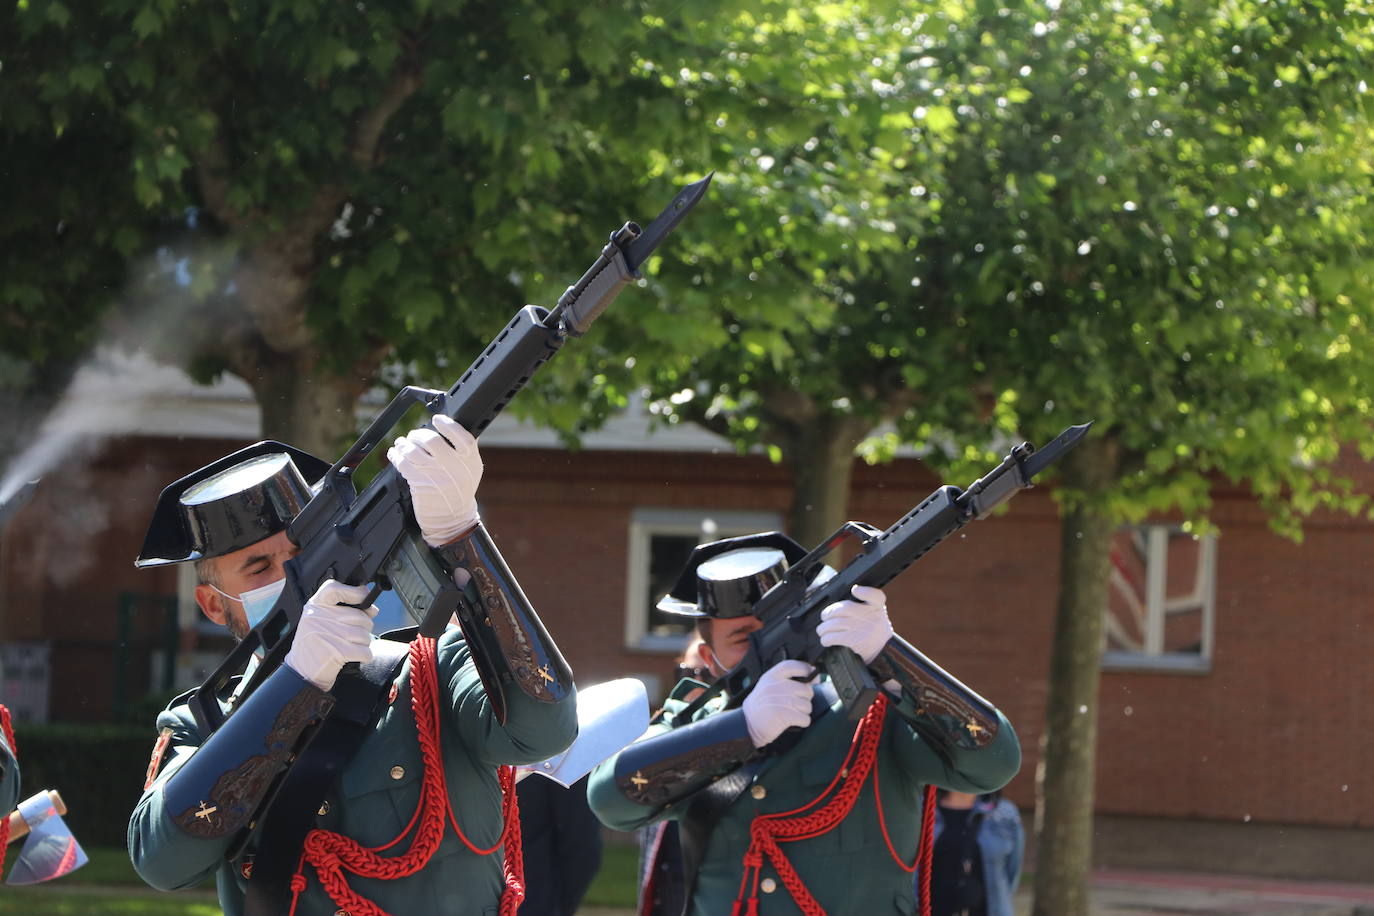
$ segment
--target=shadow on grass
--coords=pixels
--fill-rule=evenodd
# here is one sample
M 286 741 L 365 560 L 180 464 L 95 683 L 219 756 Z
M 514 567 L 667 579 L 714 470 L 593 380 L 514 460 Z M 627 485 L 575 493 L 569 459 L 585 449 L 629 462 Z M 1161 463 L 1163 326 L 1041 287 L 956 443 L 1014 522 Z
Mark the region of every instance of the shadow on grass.
M 95 886 L 64 888 L 52 884 L 27 887 L 8 887 L 0 891 L 0 914 L 22 914 L 26 916 L 98 916 L 128 914 L 132 916 L 219 916 L 221 911 L 214 896 L 204 891 L 190 891 L 166 895 L 151 890 L 126 887 L 99 887 Z

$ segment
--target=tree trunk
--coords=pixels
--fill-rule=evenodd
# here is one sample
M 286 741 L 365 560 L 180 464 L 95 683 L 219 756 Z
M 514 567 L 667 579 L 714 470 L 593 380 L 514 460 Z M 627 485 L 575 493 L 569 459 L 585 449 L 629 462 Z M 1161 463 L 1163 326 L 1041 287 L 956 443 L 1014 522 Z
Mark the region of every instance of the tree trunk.
M 1094 800 L 1095 749 L 1103 617 L 1107 596 L 1111 539 L 1116 525 L 1099 499 L 1117 478 L 1117 446 L 1112 440 L 1089 438 L 1065 458 L 1065 484 L 1086 493 L 1086 499 L 1067 509 L 1062 520 L 1060 589 L 1052 653 L 1046 723 L 1037 778 L 1036 851 L 1033 916 L 1084 916 L 1088 913 L 1087 880 L 1091 861 Z
M 318 368 L 318 359 L 312 348 L 284 354 L 276 353 L 249 369 L 242 367 L 235 369 L 246 378 L 253 390 L 261 411 L 261 434 L 266 438 L 276 439 L 303 449 L 332 463 L 351 442 L 356 431 L 355 407 L 375 367 L 369 367 L 359 372 L 357 377 L 345 378 Z
M 871 422 L 850 416 L 821 415 L 808 422 L 796 424 L 783 449 L 794 472 L 793 501 L 790 512 L 789 533 L 805 547 L 812 548 L 848 519 L 848 503 L 855 449 L 872 427 Z
M 294 445 L 332 463 L 355 433 L 355 407 L 390 347 L 377 340 L 368 354 L 354 361 L 345 377 L 320 368 L 321 345 L 308 322 L 309 294 L 319 278 L 319 241 L 329 229 L 349 196 L 347 171 L 321 176 L 311 200 L 278 221 L 267 202 L 243 210 L 233 200 L 234 156 L 228 118 L 217 121 L 217 132 L 196 158 L 196 178 L 206 208 L 224 225 L 250 242 L 233 278 L 240 310 L 220 330 L 220 336 L 207 342 L 253 390 L 261 412 L 261 435 Z M 382 137 L 389 120 L 420 87 L 423 64 L 418 43 L 398 57 L 387 80 L 370 105 L 354 111 L 347 150 L 352 169 L 367 173 L 378 162 Z

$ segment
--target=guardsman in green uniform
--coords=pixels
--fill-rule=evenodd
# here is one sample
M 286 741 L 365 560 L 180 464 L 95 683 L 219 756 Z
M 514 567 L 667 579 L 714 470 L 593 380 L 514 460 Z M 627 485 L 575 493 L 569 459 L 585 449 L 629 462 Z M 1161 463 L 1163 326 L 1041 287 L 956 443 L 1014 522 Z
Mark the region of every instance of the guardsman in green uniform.
M 160 735 L 128 834 L 129 853 L 140 876 L 159 890 L 187 888 L 214 874 L 225 914 L 495 914 L 504 890 L 519 881 L 517 860 L 503 860 L 513 814 L 513 765 L 536 762 L 564 750 L 577 734 L 572 674 L 516 583 L 472 557 L 491 556 L 495 549 L 479 520 L 475 496 L 482 469 L 475 439 L 461 426 L 442 415 L 397 441 L 387 456 L 409 485 L 420 533 L 442 559 L 465 556 L 462 566 L 449 562 L 456 580 L 482 582 L 493 622 L 529 659 L 535 650 L 550 661 L 537 670 L 503 657 L 485 660 L 506 687 L 506 717 L 502 722 L 481 682 L 471 648 L 453 625 L 436 640 L 393 641 L 370 634 L 375 608 L 359 607 L 369 588 L 327 581 L 305 605 L 284 662 L 239 703 L 233 682 L 220 697 L 222 708 L 238 707 L 210 735 L 202 734 L 184 696 L 175 700 L 156 720 Z M 195 561 L 200 582 L 195 595 L 203 613 L 241 639 L 271 609 L 283 585 L 283 564 L 297 552 L 286 527 L 312 494 L 306 480 L 320 477 L 329 465 L 288 446 L 270 442 L 248 448 L 177 481 L 162 493 L 138 566 Z M 357 739 L 331 757 L 316 755 L 317 739 L 296 759 L 291 752 L 326 700 L 355 679 L 338 677 L 345 664 L 357 662 L 365 672 L 384 669 L 376 701 L 358 719 Z M 299 779 L 307 757 L 324 760 L 326 778 Z M 235 823 L 232 812 L 263 812 L 251 822 Z
M 684 721 L 685 695 L 705 685 L 692 679 L 680 682 L 645 736 L 594 770 L 588 790 L 592 808 L 606 825 L 625 831 L 671 817 L 680 823 L 690 916 L 915 913 L 912 876 L 925 785 L 981 794 L 1002 787 L 1020 768 L 1020 746 L 1003 715 L 942 671 L 898 648 L 880 589 L 855 586 L 852 598 L 826 608 L 817 631 L 822 644 L 853 648 L 885 688 L 858 726 L 845 715 L 828 680 L 800 660 L 782 660 L 766 671 L 738 708 L 712 701 Z M 697 617 L 708 667 L 717 678 L 743 659 L 751 633 L 761 627 L 752 605 L 807 551 L 786 536 L 772 532 L 699 545 L 672 591 L 657 604 L 661 610 Z

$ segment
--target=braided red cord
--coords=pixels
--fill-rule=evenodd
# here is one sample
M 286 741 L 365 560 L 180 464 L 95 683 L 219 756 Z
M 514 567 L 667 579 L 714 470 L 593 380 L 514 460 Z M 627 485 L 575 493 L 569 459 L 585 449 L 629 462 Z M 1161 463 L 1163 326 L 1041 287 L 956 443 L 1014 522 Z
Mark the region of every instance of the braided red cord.
M 791 811 L 757 816 L 751 824 L 751 844 L 743 858 L 744 872 L 739 893 L 732 909 L 732 916 L 756 916 L 758 909 L 758 883 L 764 859 L 769 860 L 795 902 L 806 916 L 825 916 L 825 911 L 807 889 L 781 848 L 782 842 L 794 842 L 819 836 L 833 829 L 848 816 L 875 762 L 888 700 L 881 694 L 870 707 L 857 727 L 844 763 L 829 785 L 810 802 Z M 818 804 L 842 781 L 840 788 L 825 805 L 809 814 L 792 816 Z M 750 890 L 747 900 L 744 896 L 746 887 Z
M 930 890 L 933 853 L 936 798 L 936 786 L 928 785 L 925 790 L 922 806 L 922 822 L 917 857 L 920 867 L 919 899 L 921 916 L 931 916 L 931 897 Z
M 505 821 L 502 839 L 507 851 L 503 866 L 506 888 L 500 900 L 499 916 L 515 916 L 525 897 L 522 843 L 517 797 L 515 789 L 515 771 L 513 767 L 505 766 L 500 768 L 499 777 L 503 798 L 503 810 Z M 458 825 L 454 822 L 455 831 Z
M 933 852 L 936 797 L 936 786 L 927 784 L 923 792 L 921 820 L 917 850 L 911 865 L 907 865 L 896 850 L 886 825 L 881 797 L 879 772 L 876 768 L 873 773 L 876 811 L 881 832 L 890 855 L 902 870 L 909 873 L 920 867 L 918 893 L 919 911 L 922 916 L 930 916 L 930 877 Z
M 18 753 L 13 731 L 10 712 L 4 705 L 0 703 L 0 726 L 3 730 L 12 755 L 17 761 Z M 0 812 L 0 875 L 3 871 L 10 831 L 8 812 Z
M 467 848 L 477 855 L 492 854 L 504 846 L 506 853 L 503 869 L 507 885 L 501 899 L 500 916 L 513 916 L 524 895 L 518 812 L 512 767 L 499 767 L 497 776 L 503 795 L 504 827 L 498 842 L 488 849 L 478 849 L 459 828 L 450 803 L 439 744 L 439 714 L 436 639 L 420 637 L 413 641 L 410 648 L 412 705 L 423 762 L 421 793 L 416 813 L 397 837 L 382 846 L 368 848 L 338 833 L 317 829 L 306 835 L 301 862 L 292 881 L 293 900 L 290 912 L 294 914 L 299 896 L 307 886 L 303 871 L 306 862 L 314 867 L 323 887 L 336 904 L 354 916 L 390 916 L 381 907 L 355 893 L 346 881 L 344 870 L 365 877 L 393 880 L 412 875 L 429 863 L 438 848 L 448 821 Z M 409 849 L 400 856 L 383 857 L 376 854 L 396 844 L 415 828 Z

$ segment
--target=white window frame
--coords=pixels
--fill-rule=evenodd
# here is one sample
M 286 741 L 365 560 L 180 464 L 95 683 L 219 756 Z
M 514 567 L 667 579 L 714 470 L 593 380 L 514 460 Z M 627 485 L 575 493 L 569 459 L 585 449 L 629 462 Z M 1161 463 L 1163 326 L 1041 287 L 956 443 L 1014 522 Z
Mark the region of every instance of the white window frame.
M 650 541 L 654 535 L 694 535 L 702 543 L 723 538 L 781 529 L 781 515 L 775 512 L 761 511 L 640 507 L 633 511 L 628 531 L 624 640 L 627 649 L 666 653 L 680 653 L 691 640 L 690 633 L 679 636 L 654 635 L 647 632 L 649 609 L 645 595 L 649 584 Z
M 1195 536 L 1199 541 L 1198 568 L 1191 590 L 1186 594 L 1166 598 L 1166 584 L 1168 580 L 1168 544 L 1170 536 L 1184 533 L 1181 526 L 1168 524 L 1129 525 L 1143 533 L 1146 547 L 1145 598 L 1142 617 L 1144 644 L 1142 651 L 1110 650 L 1106 648 L 1112 617 L 1104 606 L 1104 627 L 1101 666 L 1103 670 L 1175 671 L 1189 673 L 1208 673 L 1211 669 L 1214 646 L 1214 622 L 1216 595 L 1216 536 L 1209 534 Z M 1166 652 L 1162 646 L 1168 614 L 1201 609 L 1200 653 Z

